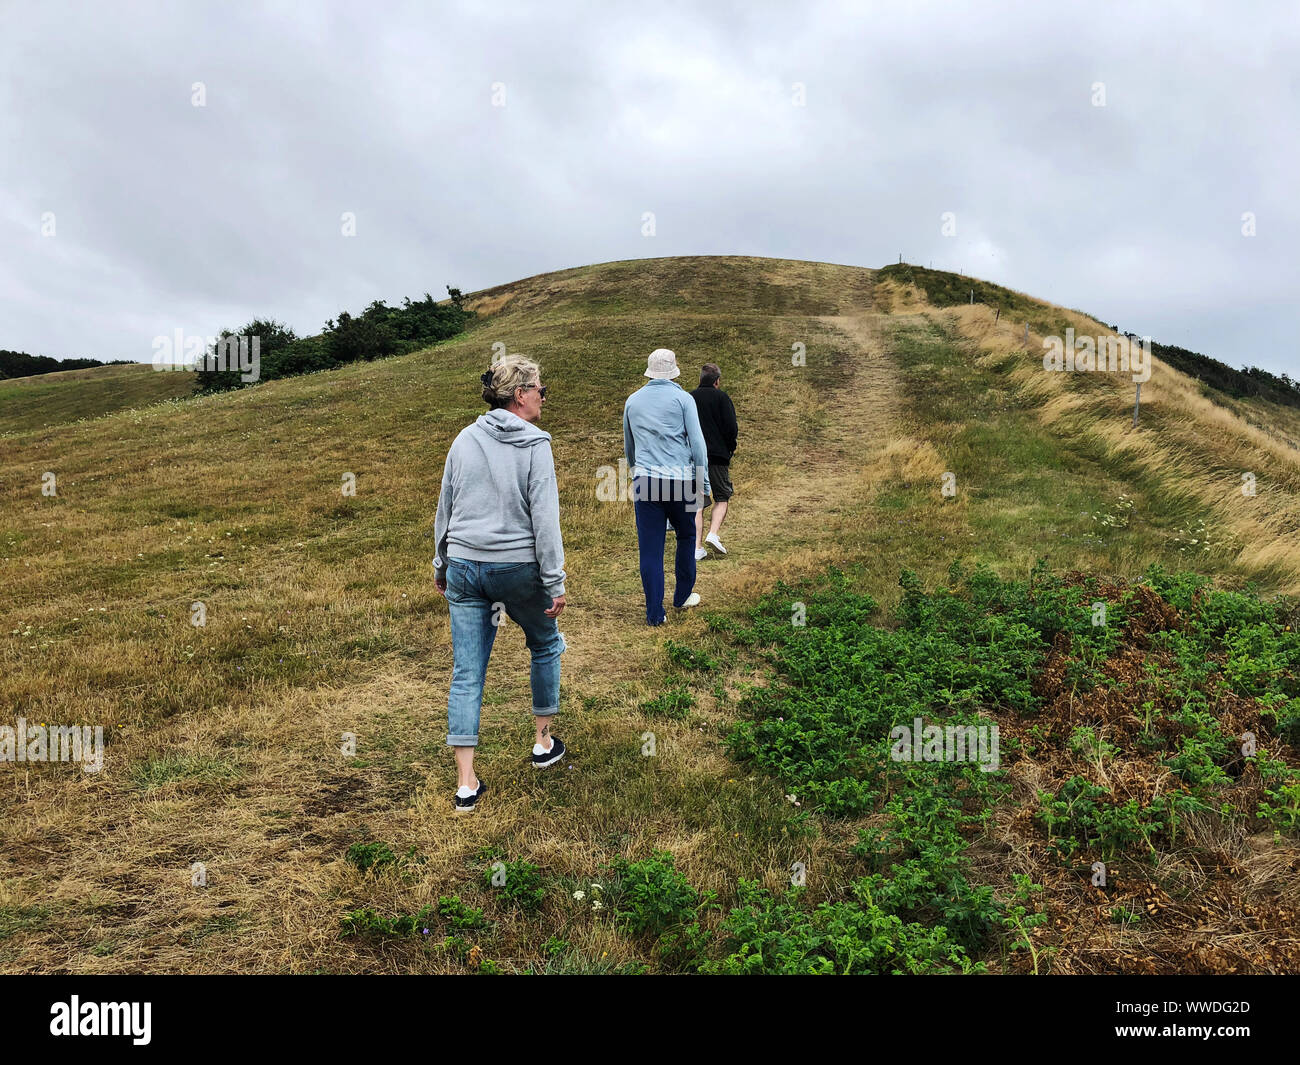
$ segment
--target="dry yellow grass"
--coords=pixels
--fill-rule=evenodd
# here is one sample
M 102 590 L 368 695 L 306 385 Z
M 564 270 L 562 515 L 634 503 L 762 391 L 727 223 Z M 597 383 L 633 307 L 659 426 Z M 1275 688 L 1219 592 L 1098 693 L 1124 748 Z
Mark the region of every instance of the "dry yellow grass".
M 1243 403 L 1235 409 L 1209 400 L 1197 382 L 1154 358 L 1150 379 L 1142 384 L 1140 424 L 1136 431 L 1124 414 L 1134 406 L 1134 384 L 1131 374 L 1102 372 L 1076 374 L 1044 372 L 1042 337 L 1032 332 L 1026 347 L 1022 328 L 1005 321 L 995 324 L 992 310 L 977 304 L 947 310 L 942 314 L 985 354 L 984 363 L 991 366 L 1013 353 L 1023 353 L 1009 375 L 1019 389 L 1035 401 L 1040 422 L 1068 439 L 1098 441 L 1108 455 L 1131 461 L 1148 476 L 1163 481 L 1167 492 L 1198 502 L 1213 512 L 1219 533 L 1231 547 L 1230 561 L 1248 575 L 1292 594 L 1300 592 L 1300 452 L 1281 436 L 1247 420 Z M 1077 335 L 1115 337 L 1114 332 L 1092 318 L 1062 310 L 1061 315 L 1072 320 Z M 1243 474 L 1253 474 L 1255 495 L 1243 494 Z M 1260 402 L 1256 410 L 1284 410 Z M 1274 413 L 1273 418 L 1285 425 L 1288 416 Z

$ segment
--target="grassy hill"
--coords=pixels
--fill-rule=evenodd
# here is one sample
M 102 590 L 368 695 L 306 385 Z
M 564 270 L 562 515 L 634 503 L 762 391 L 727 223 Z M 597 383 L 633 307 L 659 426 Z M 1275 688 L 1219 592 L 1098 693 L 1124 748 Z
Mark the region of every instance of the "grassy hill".
M 0 697 L 31 722 L 107 724 L 106 769 L 95 775 L 69 765 L 0 765 L 0 971 L 386 972 L 466 970 L 603 972 L 693 968 L 690 958 L 717 956 L 753 891 L 778 892 L 802 861 L 808 886 L 795 901 L 751 903 L 777 925 L 870 917 L 870 936 L 889 940 L 890 915 L 862 902 L 854 877 L 889 852 L 863 853 L 861 833 L 889 822 L 887 792 L 873 808 L 800 800 L 790 768 L 732 737 L 770 687 L 769 710 L 798 664 L 790 648 L 767 657 L 752 625 L 790 605 L 763 599 L 839 566 L 848 585 L 806 593 L 836 625 L 893 627 L 889 615 L 927 601 L 899 586 L 905 569 L 930 590 L 983 563 L 1012 582 L 1049 570 L 1103 576 L 1118 613 L 1147 567 L 1202 572 L 1230 590 L 1300 591 L 1300 461 L 1293 413 L 1253 401 L 1211 401 L 1194 382 L 1160 365 L 1143 389 L 1142 425 L 1131 429 L 1131 381 L 1042 371 L 1041 327 L 1107 333 L 1098 321 L 1037 301 L 1028 345 L 1022 320 L 981 305 L 933 308 L 919 289 L 859 267 L 739 257 L 685 257 L 609 263 L 544 274 L 471 295 L 477 318 L 465 333 L 422 352 L 222 394 L 118 411 L 80 378 L 10 423 L 0 461 Z M 453 818 L 451 756 L 443 744 L 451 657 L 446 607 L 431 584 L 432 520 L 448 442 L 482 410 L 476 383 L 498 342 L 541 363 L 559 478 L 569 591 L 561 714 L 555 727 L 572 752 L 563 770 L 531 771 L 527 650 L 509 625 L 499 636 L 488 681 L 478 771 L 492 789 L 472 819 Z M 1281 970 L 1294 950 L 1295 838 L 1250 820 L 1197 821 L 1197 851 L 1163 838 L 1140 877 L 1124 877 L 1113 907 L 1140 914 L 1148 885 L 1170 898 L 1197 891 L 1206 847 L 1248 871 L 1219 919 L 1239 953 L 1196 961 L 1194 932 L 1114 924 L 1119 940 L 1081 950 L 1079 915 L 1094 912 L 1087 881 L 1044 864 L 1042 833 L 1013 816 L 1056 781 L 1079 718 L 1043 683 L 1060 726 L 1036 743 L 1012 716 L 1002 720 L 1022 741 L 991 817 L 950 842 L 980 857 L 962 876 L 1011 905 L 1015 873 L 1037 875 L 1052 919 L 1028 937 L 1010 925 L 968 934 L 968 955 L 995 972 L 1028 967 L 1027 937 L 1061 971 Z M 718 362 L 742 423 L 725 557 L 701 564 L 702 607 L 655 631 L 645 628 L 630 505 L 597 501 L 600 470 L 622 457 L 621 408 L 658 346 L 676 350 L 688 389 L 701 362 Z M 643 897 L 674 899 L 680 928 L 638 921 Z M 412 936 L 374 922 L 402 915 L 420 917 Z M 806 775 L 814 795 L 844 794 L 833 779 Z M 489 883 L 496 861 L 507 863 L 509 892 Z M 1252 931 L 1230 924 L 1248 904 L 1258 916 Z M 137 385 L 181 379 L 140 367 Z M 915 957 L 943 953 L 914 930 Z M 1259 725 L 1283 766 L 1298 763 Z M 204 863 L 207 886 L 190 886 L 194 862 Z M 41 495 L 44 472 L 56 474 L 57 496 Z M 193 602 L 206 604 L 206 626 L 191 625 Z M 940 919 L 918 902 L 916 929 Z M 1242 472 L 1255 474 L 1256 495 L 1241 495 Z M 356 735 L 357 756 L 340 753 L 344 733 Z M 534 907 L 531 865 L 545 894 Z
M 104 366 L 56 372 L 0 381 L 0 435 L 63 424 L 128 409 L 136 409 L 167 400 L 188 396 L 193 391 L 193 374 L 182 371 L 156 371 L 152 366 L 143 364 L 115 364 Z

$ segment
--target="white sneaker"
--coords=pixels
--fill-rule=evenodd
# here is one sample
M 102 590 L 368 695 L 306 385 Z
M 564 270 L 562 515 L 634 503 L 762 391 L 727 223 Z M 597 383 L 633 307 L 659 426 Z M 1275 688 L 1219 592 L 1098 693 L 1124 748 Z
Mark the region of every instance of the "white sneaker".
M 711 533 L 705 536 L 705 542 L 711 545 L 720 553 L 724 555 L 728 553 L 716 534 Z
M 697 606 L 701 601 L 701 596 L 697 593 L 693 592 L 682 605 L 681 609 Z
M 705 559 L 709 556 L 707 550 L 702 548 L 698 548 L 695 553 L 695 559 L 697 562 Z

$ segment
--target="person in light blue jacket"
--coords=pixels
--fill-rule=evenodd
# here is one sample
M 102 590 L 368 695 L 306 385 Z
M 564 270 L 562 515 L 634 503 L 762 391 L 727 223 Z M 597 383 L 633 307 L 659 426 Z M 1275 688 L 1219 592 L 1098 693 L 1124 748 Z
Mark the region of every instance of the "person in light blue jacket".
M 695 537 L 695 515 L 710 492 L 707 451 L 694 398 L 672 380 L 680 375 L 674 352 L 660 348 L 650 354 L 644 376 L 651 379 L 626 400 L 623 419 L 625 454 L 631 477 L 647 623 L 654 626 L 665 622 L 664 598 L 665 586 L 663 557 L 668 524 L 676 531 L 674 608 L 697 606 L 701 596 L 693 591 L 696 578 Z

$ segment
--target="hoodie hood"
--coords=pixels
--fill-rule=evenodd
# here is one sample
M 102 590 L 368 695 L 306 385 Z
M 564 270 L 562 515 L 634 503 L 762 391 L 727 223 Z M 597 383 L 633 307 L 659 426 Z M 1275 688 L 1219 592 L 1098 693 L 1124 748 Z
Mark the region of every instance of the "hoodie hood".
M 497 408 L 487 412 L 476 419 L 475 425 L 494 439 L 500 442 L 523 448 L 530 447 L 540 442 L 551 440 L 551 435 L 504 408 Z

